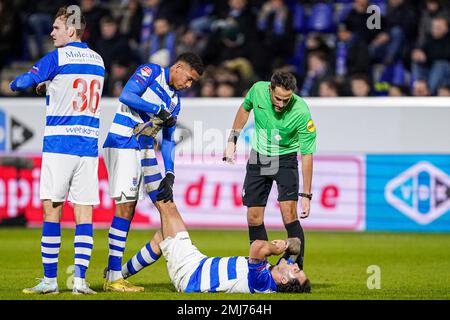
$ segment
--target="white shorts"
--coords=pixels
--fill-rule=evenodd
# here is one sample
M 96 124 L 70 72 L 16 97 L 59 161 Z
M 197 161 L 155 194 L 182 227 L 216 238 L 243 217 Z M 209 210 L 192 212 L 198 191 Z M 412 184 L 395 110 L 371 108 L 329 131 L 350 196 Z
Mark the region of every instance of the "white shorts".
M 41 174 L 40 181 L 40 200 L 50 199 L 54 202 L 65 202 L 68 194 L 68 200 L 74 204 L 87 205 L 96 205 L 100 203 L 99 198 L 98 173 L 98 157 L 83 157 L 65 154 L 49 153 L 44 152 L 42 156 Z
M 140 200 L 144 199 L 144 190 L 148 194 L 156 190 L 162 179 L 161 173 L 157 163 L 155 153 L 153 149 L 138 150 L 131 149 L 104 148 L 104 159 L 108 174 L 108 178 L 110 195 L 117 203 L 122 203 Z M 144 187 L 144 179 L 146 179 L 145 188 Z
M 192 243 L 188 231 L 180 232 L 176 234 L 175 238 L 168 237 L 159 244 L 160 248 L 167 263 L 167 267 L 170 279 L 178 292 L 184 292 L 189 282 L 190 277 L 195 270 L 196 270 L 200 263 L 206 256 L 199 251 Z

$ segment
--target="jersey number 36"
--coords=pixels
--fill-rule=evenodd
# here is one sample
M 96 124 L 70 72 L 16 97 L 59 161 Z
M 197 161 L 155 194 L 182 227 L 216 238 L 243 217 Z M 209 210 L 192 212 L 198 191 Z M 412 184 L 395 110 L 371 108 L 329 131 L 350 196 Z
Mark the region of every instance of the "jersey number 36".
M 77 98 L 72 101 L 72 105 L 73 109 L 80 112 L 84 112 L 87 108 L 91 113 L 95 114 L 97 110 L 99 104 L 101 91 L 101 86 L 100 82 L 96 79 L 92 80 L 89 85 L 85 79 L 77 78 L 73 83 L 73 88 L 78 90 L 77 94 Z

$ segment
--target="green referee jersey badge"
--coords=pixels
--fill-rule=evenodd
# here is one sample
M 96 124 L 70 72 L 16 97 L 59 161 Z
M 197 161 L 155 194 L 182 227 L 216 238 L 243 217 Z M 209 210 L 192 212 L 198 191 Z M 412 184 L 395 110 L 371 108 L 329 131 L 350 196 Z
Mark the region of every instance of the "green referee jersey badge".
M 307 131 L 312 133 L 315 132 L 316 129 L 315 128 L 314 124 L 312 120 L 309 120 L 307 123 Z

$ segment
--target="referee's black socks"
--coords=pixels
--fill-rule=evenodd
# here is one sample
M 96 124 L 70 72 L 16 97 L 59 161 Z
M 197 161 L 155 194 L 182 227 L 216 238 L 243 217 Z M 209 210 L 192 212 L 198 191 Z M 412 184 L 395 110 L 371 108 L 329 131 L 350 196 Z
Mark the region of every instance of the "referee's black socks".
M 265 227 L 264 223 L 261 224 L 256 226 L 249 226 L 249 234 L 250 244 L 251 244 L 256 240 L 264 240 L 268 241 L 268 236 Z
M 286 224 L 285 223 L 285 227 L 289 238 L 297 237 L 301 240 L 300 253 L 296 261 L 299 266 L 300 269 L 304 269 L 303 268 L 304 248 L 305 240 L 303 228 L 302 228 L 300 223 L 299 220 L 296 220 L 290 223 Z M 286 258 L 290 255 L 285 254 L 284 258 Z

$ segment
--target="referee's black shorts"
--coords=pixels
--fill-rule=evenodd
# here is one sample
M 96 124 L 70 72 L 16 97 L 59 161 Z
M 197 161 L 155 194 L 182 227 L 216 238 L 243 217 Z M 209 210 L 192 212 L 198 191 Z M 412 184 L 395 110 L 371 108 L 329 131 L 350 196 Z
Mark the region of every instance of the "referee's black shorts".
M 299 183 L 299 179 L 297 153 L 292 153 L 284 155 L 271 157 L 260 154 L 252 149 L 249 159 L 246 166 L 246 174 L 243 189 L 243 204 L 248 207 L 266 206 L 269 194 L 272 187 L 273 181 L 276 181 L 278 190 L 278 201 L 287 201 L 291 200 L 298 201 Z

